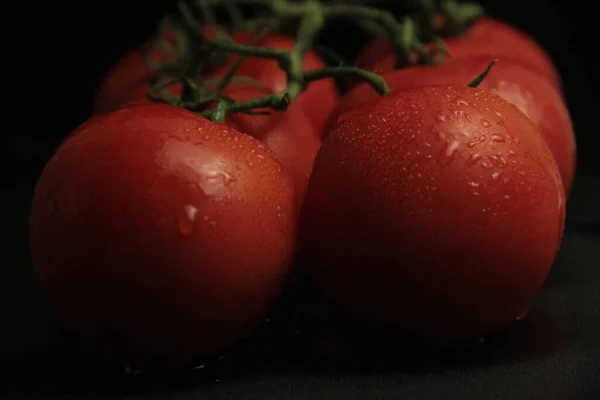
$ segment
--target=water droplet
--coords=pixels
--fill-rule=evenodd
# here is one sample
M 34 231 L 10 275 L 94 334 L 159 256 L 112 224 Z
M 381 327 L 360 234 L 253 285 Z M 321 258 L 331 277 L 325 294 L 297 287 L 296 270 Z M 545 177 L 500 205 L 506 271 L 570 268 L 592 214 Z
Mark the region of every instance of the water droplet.
M 472 166 L 478 163 L 482 156 L 480 153 L 474 153 L 469 156 L 469 157 L 465 162 L 466 165 L 468 166 Z
M 436 120 L 440 122 L 445 122 L 446 120 L 446 116 L 442 113 L 441 113 L 437 115 Z
M 502 143 L 506 141 L 506 140 L 503 135 L 495 134 L 491 136 L 492 141 Z
M 456 105 L 459 106 L 468 106 L 468 103 L 467 102 L 463 100 L 458 100 L 460 101 L 457 101 Z
M 203 364 L 201 365 L 195 366 L 194 368 L 195 370 L 204 369 L 205 367 L 205 365 Z
M 484 119 L 480 119 L 482 120 L 480 122 L 482 127 L 487 128 L 491 127 L 491 123 L 488 121 Z
M 499 167 L 503 167 L 507 165 L 509 163 L 508 162 L 504 157 L 496 155 L 492 155 L 488 157 L 490 158 L 489 159 L 494 166 Z
M 481 194 L 478 192 L 473 192 L 471 193 L 475 196 L 479 196 Z
M 463 114 L 465 119 L 469 122 L 473 122 L 474 121 L 473 117 L 469 114 L 467 113 L 465 113 Z
M 440 165 L 445 166 L 451 164 L 458 149 L 460 142 L 456 140 L 454 140 L 447 144 L 442 150 L 439 154 L 437 160 Z
M 491 174 L 492 178 L 492 179 L 497 180 L 502 173 L 500 172 L 495 172 Z
M 184 212 L 178 216 L 178 224 L 180 233 L 184 235 L 188 235 L 192 233 L 197 212 L 197 208 L 192 205 L 186 204 L 183 209 Z
M 490 158 L 484 158 L 481 162 L 480 164 L 484 167 L 488 168 L 492 168 L 494 166 L 490 160 L 488 159 Z
M 431 146 L 431 144 L 427 142 L 424 142 L 424 146 L 430 148 Z
M 254 164 L 251 162 L 249 162 L 247 163 L 249 167 L 253 167 Z
M 480 183 L 475 181 L 469 181 L 468 184 L 474 187 L 479 187 L 480 185 Z
M 260 159 L 264 159 L 264 156 L 260 155 L 258 155 L 256 156 Z
M 510 199 L 510 195 L 505 195 L 504 198 L 505 199 L 507 200 Z
M 216 227 L 216 221 L 212 220 L 214 221 L 210 221 L 210 225 L 214 227 L 215 225 Z

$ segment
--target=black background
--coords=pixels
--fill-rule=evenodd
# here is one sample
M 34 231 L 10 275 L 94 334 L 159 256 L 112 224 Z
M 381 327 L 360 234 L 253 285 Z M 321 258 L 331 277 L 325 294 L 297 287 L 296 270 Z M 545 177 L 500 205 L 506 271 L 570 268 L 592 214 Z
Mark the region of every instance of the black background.
M 111 363 L 80 348 L 64 333 L 43 304 L 33 280 L 27 247 L 27 215 L 33 184 L 59 141 L 89 115 L 92 97 L 106 70 L 125 52 L 152 34 L 157 19 L 172 8 L 175 1 L 56 2 L 44 10 L 26 2 L 21 13 L 35 9 L 36 22 L 25 31 L 33 40 L 18 32 L 11 39 L 20 49 L 15 76 L 17 91 L 12 93 L 13 114 L 3 136 L 9 168 L 3 168 L 2 195 L 4 201 L 0 274 L 0 369 L 0 399 L 3 391 L 42 398 L 133 398 L 312 399 L 316 398 L 363 399 L 405 398 L 410 399 L 465 398 L 589 399 L 600 398 L 600 240 L 597 232 L 600 215 L 600 164 L 597 147 L 600 77 L 597 58 L 597 19 L 585 1 L 548 2 L 544 1 L 483 1 L 489 13 L 511 22 L 534 36 L 549 52 L 563 77 L 566 99 L 573 118 L 579 149 L 578 171 L 573 196 L 569 205 L 568 228 L 557 264 L 528 319 L 495 336 L 479 348 L 416 356 L 382 354 L 374 348 L 337 363 L 325 363 L 305 354 L 311 340 L 259 338 L 257 345 L 241 349 L 233 358 L 218 363 L 207 371 L 148 378 L 124 379 L 113 372 Z M 326 41 L 341 52 L 351 56 L 365 38 L 351 33 L 331 33 Z

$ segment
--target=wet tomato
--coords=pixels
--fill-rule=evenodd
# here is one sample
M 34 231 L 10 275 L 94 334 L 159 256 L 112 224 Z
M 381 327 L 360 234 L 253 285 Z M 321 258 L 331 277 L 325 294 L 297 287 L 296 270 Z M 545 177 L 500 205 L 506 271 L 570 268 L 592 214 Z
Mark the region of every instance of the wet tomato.
M 489 18 L 482 18 L 461 36 L 454 38 L 446 39 L 446 46 L 451 60 L 457 60 L 475 55 L 481 55 L 521 64 L 526 67 L 549 79 L 555 87 L 560 88 L 562 84 L 559 74 L 545 50 L 533 39 L 513 26 L 500 21 Z M 367 45 L 357 59 L 357 65 L 381 74 L 394 70 L 395 58 L 391 55 L 388 40 L 378 39 Z
M 315 133 L 315 128 L 310 119 L 297 107 L 292 107 L 285 112 L 281 112 L 264 109 L 255 111 L 269 114 L 250 114 L 238 113 L 230 114 L 226 119 L 225 123 L 242 132 L 259 139 L 274 152 L 290 176 L 295 188 L 298 205 L 302 203 L 316 155 L 321 145 L 320 135 Z M 227 96 L 238 102 L 245 101 L 268 95 L 269 91 L 256 85 L 232 84 L 223 91 L 223 95 Z
M 565 197 L 557 166 L 547 146 L 540 138 L 530 120 L 513 105 L 488 91 L 455 85 L 424 87 L 395 92 L 345 112 L 325 140 L 316 159 L 301 215 L 301 244 L 308 260 L 307 272 L 334 309 L 363 328 L 394 338 L 444 344 L 467 341 L 485 336 L 519 318 L 526 312 L 553 264 L 564 229 Z
M 555 158 L 560 170 L 566 192 L 570 192 L 574 178 L 576 153 L 575 137 L 571 120 L 567 107 L 561 95 L 547 80 L 539 78 L 538 74 L 519 64 L 500 61 L 495 65 L 479 87 L 493 92 L 514 104 L 532 120 L 538 131 L 546 141 Z M 416 67 L 399 70 L 383 75 L 390 88 L 398 90 L 425 85 L 454 84 L 467 84 L 482 72 L 492 59 L 485 56 L 475 56 L 447 63 L 439 67 Z M 350 90 L 340 102 L 336 110 L 335 115 L 355 106 L 377 99 L 378 94 L 364 83 Z
M 273 153 L 257 140 L 222 124 L 215 124 L 186 110 L 166 105 L 153 104 L 127 107 L 89 119 L 64 141 L 45 168 L 36 186 L 31 213 L 31 248 L 36 274 L 45 297 L 66 326 L 78 336 L 136 366 L 183 365 L 215 355 L 244 338 L 267 317 L 288 273 L 295 243 L 296 210 L 292 183 Z

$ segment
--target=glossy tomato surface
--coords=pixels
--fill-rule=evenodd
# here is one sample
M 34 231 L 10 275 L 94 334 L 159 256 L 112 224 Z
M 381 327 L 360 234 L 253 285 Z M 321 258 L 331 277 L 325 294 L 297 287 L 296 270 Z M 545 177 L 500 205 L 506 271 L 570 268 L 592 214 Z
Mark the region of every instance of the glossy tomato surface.
M 480 55 L 521 64 L 526 67 L 549 79 L 555 87 L 560 88 L 562 84 L 558 71 L 544 49 L 533 39 L 513 26 L 500 21 L 489 18 L 482 18 L 466 31 L 463 35 L 445 40 L 450 60 L 457 60 L 475 55 Z M 382 39 L 377 39 L 366 46 L 357 59 L 357 65 L 381 74 L 394 70 L 395 60 L 390 51 L 389 41 Z M 428 45 L 433 48 L 433 44 Z
M 143 105 L 122 108 L 93 118 L 82 125 L 60 147 L 45 168 L 36 187 L 30 218 L 32 254 L 36 273 L 43 293 L 66 326 L 80 337 L 130 363 L 142 366 L 183 365 L 215 355 L 244 338 L 267 317 L 288 273 L 295 243 L 296 210 L 292 184 L 274 154 L 258 141 L 223 124 L 215 124 L 183 109 L 164 105 Z
M 325 125 L 338 100 L 338 95 L 335 83 L 332 79 L 323 79 L 314 82 L 299 96 L 292 102 L 292 107 L 297 107 L 303 110 L 304 114 L 312 120 L 316 127 L 317 133 L 321 136 Z M 268 59 L 250 57 L 245 59 L 236 75 L 249 77 L 254 79 L 263 86 L 274 92 L 283 91 L 287 85 L 287 76 L 276 61 Z M 281 34 L 270 34 L 252 44 L 259 46 L 281 49 L 292 49 L 296 43 L 295 39 Z M 314 51 L 310 50 L 305 55 L 303 66 L 304 70 L 320 69 L 328 66 Z M 223 76 L 232 65 L 227 66 L 215 72 L 212 76 Z
M 570 192 L 574 178 L 576 161 L 576 142 L 572 124 L 568 109 L 561 95 L 547 80 L 539 78 L 536 73 L 519 64 L 500 61 L 495 65 L 479 87 L 489 90 L 515 105 L 530 118 L 549 146 L 559 167 L 566 192 Z M 485 56 L 475 56 L 447 63 L 440 67 L 415 67 L 395 71 L 382 75 L 391 89 L 400 90 L 426 85 L 455 84 L 467 84 L 484 71 L 491 59 Z M 365 84 L 361 84 L 348 92 L 340 102 L 335 112 L 335 116 L 350 108 L 375 100 L 379 95 Z
M 550 152 L 529 120 L 513 105 L 485 90 L 450 85 L 418 88 L 390 94 L 344 113 L 325 140 L 317 157 L 305 199 L 301 220 L 301 243 L 309 261 L 307 272 L 334 308 L 363 327 L 400 340 L 404 339 L 443 344 L 477 339 L 516 320 L 526 312 L 548 273 L 560 244 L 564 226 L 565 196 L 557 166 Z
M 288 173 L 294 185 L 298 205 L 301 205 L 311 173 L 315 158 L 322 142 L 311 121 L 299 107 L 292 107 L 284 113 L 266 109 L 257 111 L 268 112 L 268 115 L 256 115 L 240 113 L 230 114 L 226 119 L 225 123 L 240 131 L 260 140 L 273 151 Z M 256 85 L 248 85 L 232 84 L 223 91 L 223 95 L 227 96 L 239 102 L 261 97 L 269 94 L 269 91 Z

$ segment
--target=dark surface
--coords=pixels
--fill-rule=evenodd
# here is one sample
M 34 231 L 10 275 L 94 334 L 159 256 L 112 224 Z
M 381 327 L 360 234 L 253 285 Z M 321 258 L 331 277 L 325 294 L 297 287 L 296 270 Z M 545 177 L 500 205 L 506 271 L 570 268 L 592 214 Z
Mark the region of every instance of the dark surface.
M 320 322 L 322 310 L 309 304 L 298 306 L 294 291 L 262 334 L 225 358 L 199 370 L 125 376 L 122 366 L 108 361 L 75 343 L 50 314 L 36 288 L 28 253 L 27 218 L 33 183 L 59 140 L 87 117 L 92 95 L 105 70 L 125 51 L 149 36 L 157 18 L 173 3 L 167 0 L 139 9 L 140 2 L 111 1 L 57 5 L 39 31 L 48 39 L 47 81 L 24 80 L 20 92 L 27 93 L 19 101 L 18 113 L 24 113 L 18 134 L 7 134 L 9 167 L 0 194 L 4 202 L 0 232 L 0 398 L 87 399 L 449 399 L 600 399 L 600 171 L 595 144 L 599 129 L 595 125 L 600 108 L 596 93 L 600 89 L 598 69 L 589 59 L 594 27 L 593 14 L 582 8 L 586 3 L 573 1 L 552 5 L 539 1 L 527 2 L 528 8 L 517 9 L 514 2 L 484 1 L 493 15 L 503 17 L 534 35 L 550 51 L 564 79 L 566 96 L 576 127 L 580 158 L 574 192 L 569 204 L 568 225 L 559 257 L 529 316 L 486 340 L 484 344 L 429 354 L 415 353 L 363 344 L 339 350 Z M 328 36 L 329 43 L 350 55 L 357 46 L 346 35 Z

